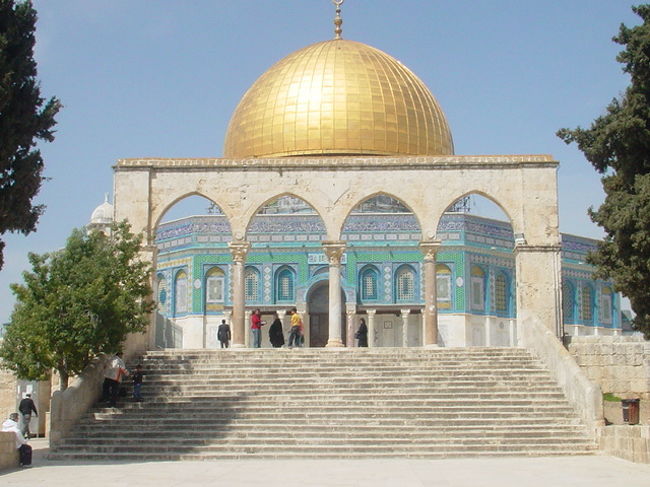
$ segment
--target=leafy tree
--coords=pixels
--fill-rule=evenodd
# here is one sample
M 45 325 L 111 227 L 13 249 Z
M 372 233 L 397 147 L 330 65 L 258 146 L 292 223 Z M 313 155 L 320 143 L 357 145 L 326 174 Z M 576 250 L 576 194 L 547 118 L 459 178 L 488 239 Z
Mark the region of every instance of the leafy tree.
M 96 231 L 89 234 L 80 229 L 74 230 L 62 250 L 43 255 L 29 254 L 33 272 L 24 272 L 25 285 L 12 284 L 12 289 L 18 299 L 0 349 L 0 357 L 7 368 L 16 372 L 19 378 L 37 380 L 46 377 L 51 369 L 56 369 L 60 375 L 63 389 L 67 387 L 68 377 L 80 373 L 98 353 L 117 351 L 128 333 L 143 331 L 148 323 L 148 314 L 154 309 L 149 282 L 152 271 L 151 264 L 138 260 L 138 253 L 141 248 L 141 237 L 132 234 L 127 223 L 114 224 L 110 237 Z
M 631 83 L 622 96 L 614 99 L 608 106 L 605 114 L 595 119 L 590 128 L 562 129 L 557 135 L 567 143 L 575 142 L 598 172 L 604 175 L 602 181 L 606 196 L 604 203 L 596 210 L 589 209 L 591 219 L 605 230 L 606 238 L 589 258 L 589 262 L 597 266 L 597 276 L 613 279 L 617 289 L 629 298 L 636 316 L 632 325 L 650 339 L 650 4 L 645 4 L 632 8 L 643 20 L 643 24 L 631 28 L 621 25 L 618 35 L 612 39 L 626 48 L 618 54 L 617 60 L 623 64 L 623 71 L 630 75 Z
M 52 128 L 56 123 L 54 118 L 61 106 L 57 98 L 51 98 L 45 105 L 36 79 L 37 71 L 33 55 L 36 14 L 30 1 L 16 3 L 12 0 L 0 0 L 0 235 L 17 231 L 27 234 L 34 230 L 44 207 L 40 205 L 33 205 L 32 201 L 39 191 L 43 180 L 42 172 L 44 164 L 39 150 L 35 149 L 37 139 L 49 141 L 54 140 Z M 0 241 L 0 270 L 2 267 L 4 242 Z

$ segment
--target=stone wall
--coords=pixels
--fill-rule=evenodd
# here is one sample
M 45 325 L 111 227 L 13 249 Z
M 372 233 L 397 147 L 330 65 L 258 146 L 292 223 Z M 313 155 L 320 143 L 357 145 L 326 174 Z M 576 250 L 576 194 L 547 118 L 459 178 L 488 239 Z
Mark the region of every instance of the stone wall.
M 599 445 L 601 449 L 604 453 L 622 458 L 633 462 L 650 464 L 650 426 L 630 426 L 611 425 L 601 428 Z
M 570 337 L 569 351 L 575 359 L 577 363 L 592 381 L 600 385 L 603 393 L 609 393 L 622 399 L 640 399 L 640 424 L 650 424 L 650 342 L 644 341 L 641 337 L 631 336 L 592 336 L 590 337 Z M 620 401 L 604 401 L 605 411 L 605 416 L 608 422 L 615 424 L 623 424 L 622 410 Z
M 18 451 L 16 448 L 16 440 L 14 432 L 0 432 L 0 471 L 12 468 L 15 468 L 19 466 L 19 458 Z
M 16 407 L 17 381 L 13 373 L 4 369 L 0 369 L 0 422 L 5 421 L 11 412 L 16 412 Z

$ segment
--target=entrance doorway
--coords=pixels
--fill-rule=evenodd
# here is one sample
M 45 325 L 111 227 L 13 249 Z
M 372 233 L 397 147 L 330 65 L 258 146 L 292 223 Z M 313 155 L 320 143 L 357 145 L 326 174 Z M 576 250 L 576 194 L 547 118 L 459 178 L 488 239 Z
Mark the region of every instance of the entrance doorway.
M 309 347 L 325 347 L 329 337 L 329 285 L 328 281 L 322 281 L 314 286 L 308 295 L 307 306 L 309 317 Z M 341 327 L 342 339 L 345 345 L 346 340 L 345 331 L 345 317 L 342 312 L 341 321 Z M 345 309 L 345 295 L 341 291 L 341 297 L 342 309 Z

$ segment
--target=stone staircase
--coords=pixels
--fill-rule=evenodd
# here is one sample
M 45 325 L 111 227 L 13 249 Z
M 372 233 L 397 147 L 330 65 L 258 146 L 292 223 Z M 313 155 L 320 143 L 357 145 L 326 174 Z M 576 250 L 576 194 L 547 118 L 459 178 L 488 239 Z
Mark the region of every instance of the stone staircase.
M 54 459 L 194 460 L 241 458 L 361 458 L 402 457 L 425 458 L 495 456 L 531 456 L 593 454 L 596 444 L 544 367 L 523 348 L 497 348 L 385 349 L 342 349 L 172 350 L 149 352 L 142 359 L 145 375 L 142 403 L 126 399 L 115 408 L 97 406 L 89 411 L 67 438 L 49 456 Z

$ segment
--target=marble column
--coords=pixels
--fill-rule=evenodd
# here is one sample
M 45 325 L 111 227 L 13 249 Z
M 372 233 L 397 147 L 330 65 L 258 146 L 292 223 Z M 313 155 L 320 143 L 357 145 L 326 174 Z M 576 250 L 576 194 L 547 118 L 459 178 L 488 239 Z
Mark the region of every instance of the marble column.
M 368 347 L 372 348 L 376 347 L 376 334 L 377 336 L 376 328 L 376 324 L 375 320 L 376 310 L 374 309 L 369 309 L 365 312 L 367 312 L 368 340 Z
M 402 329 L 402 347 L 406 348 L 409 346 L 408 339 L 408 324 L 409 320 L 408 320 L 411 310 L 409 309 L 401 309 Z
M 420 242 L 420 248 L 423 254 L 424 292 L 424 307 L 422 311 L 423 329 L 423 345 L 426 347 L 436 347 L 438 344 L 438 326 L 437 303 L 436 270 L 436 254 L 440 246 L 440 241 L 430 240 Z
M 243 241 L 232 241 L 229 245 L 233 261 L 232 276 L 232 294 L 233 304 L 231 330 L 232 332 L 232 348 L 244 348 L 246 340 L 245 300 L 245 286 L 244 271 L 246 255 L 250 247 L 250 243 Z
M 346 304 L 346 346 L 349 348 L 356 346 L 355 337 L 354 339 L 355 331 L 356 304 Z
M 323 241 L 323 248 L 329 262 L 329 320 L 328 341 L 325 347 L 343 347 L 341 332 L 341 317 L 342 313 L 341 290 L 341 278 L 340 274 L 341 264 L 341 258 L 345 250 L 345 242 L 341 241 Z
M 244 315 L 244 348 L 250 348 L 251 338 L 252 333 L 250 327 L 251 318 L 252 310 L 245 310 Z

